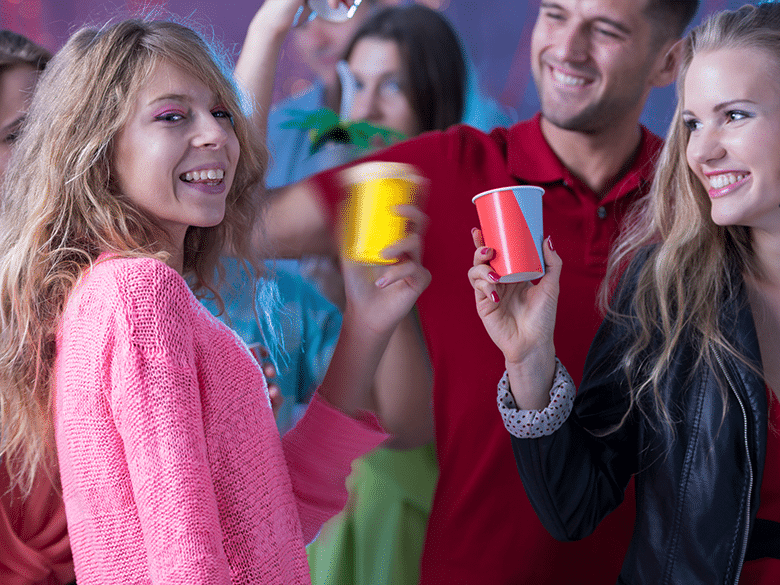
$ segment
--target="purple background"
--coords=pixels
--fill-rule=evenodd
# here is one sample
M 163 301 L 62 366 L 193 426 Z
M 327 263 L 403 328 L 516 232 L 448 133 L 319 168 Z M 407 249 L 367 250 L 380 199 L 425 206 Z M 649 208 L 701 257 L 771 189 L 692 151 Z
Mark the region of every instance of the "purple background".
M 520 118 L 528 118 L 538 110 L 538 102 L 529 69 L 529 38 L 540 0 L 420 0 L 420 2 L 442 10 L 456 27 L 479 73 L 483 89 L 501 103 L 517 110 Z M 0 0 L 0 15 L 2 26 L 23 34 L 52 50 L 59 49 L 71 32 L 84 24 L 99 24 L 112 17 L 123 17 L 148 9 L 161 9 L 180 16 L 193 18 L 196 27 L 220 41 L 235 59 L 240 49 L 246 27 L 260 4 L 257 0 Z M 309 78 L 307 71 L 297 60 L 293 50 L 283 50 L 275 91 L 277 99 L 305 86 Z M 641 120 L 659 135 L 664 133 L 673 109 L 674 96 L 671 87 L 653 92 Z M 735 8 L 745 3 L 741 0 L 703 0 L 695 23 L 705 14 L 726 8 Z

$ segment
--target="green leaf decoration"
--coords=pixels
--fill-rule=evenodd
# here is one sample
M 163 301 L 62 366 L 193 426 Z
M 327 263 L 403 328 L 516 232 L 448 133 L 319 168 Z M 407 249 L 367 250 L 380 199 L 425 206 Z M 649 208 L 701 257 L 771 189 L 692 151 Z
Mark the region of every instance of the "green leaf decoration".
M 406 139 L 404 134 L 391 129 L 380 126 L 376 126 L 364 121 L 342 121 L 334 111 L 328 108 L 322 108 L 313 112 L 302 110 L 290 109 L 285 112 L 291 117 L 280 126 L 284 128 L 308 129 L 311 142 L 310 154 L 314 154 L 323 148 L 327 143 L 350 144 L 361 150 L 367 150 L 374 146 L 376 137 L 380 139 L 385 146 L 393 141 Z

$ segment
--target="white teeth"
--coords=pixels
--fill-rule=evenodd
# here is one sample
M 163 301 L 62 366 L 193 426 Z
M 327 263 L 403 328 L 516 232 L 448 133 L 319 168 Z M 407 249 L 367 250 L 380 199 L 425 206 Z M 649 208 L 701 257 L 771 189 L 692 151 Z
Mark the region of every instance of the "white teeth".
M 557 69 L 553 69 L 553 76 L 555 80 L 563 84 L 571 86 L 583 86 L 587 81 L 583 78 L 565 74 Z
M 224 177 L 224 171 L 221 169 L 207 169 L 209 170 L 193 171 L 182 174 L 182 177 L 185 182 L 189 182 L 222 180 Z
M 709 178 L 710 187 L 714 189 L 719 189 L 740 181 L 745 178 L 748 174 L 736 173 L 726 173 L 724 174 L 716 175 Z

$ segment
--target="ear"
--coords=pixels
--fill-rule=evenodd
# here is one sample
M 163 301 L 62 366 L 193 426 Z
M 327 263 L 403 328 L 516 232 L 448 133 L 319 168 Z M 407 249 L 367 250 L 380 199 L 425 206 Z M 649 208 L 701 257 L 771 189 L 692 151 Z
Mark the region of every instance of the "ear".
M 655 72 L 651 75 L 650 82 L 654 87 L 663 87 L 668 85 L 675 81 L 679 66 L 682 49 L 683 40 L 679 39 L 675 41 L 669 41 L 661 47 L 661 52 L 663 56 L 657 61 Z

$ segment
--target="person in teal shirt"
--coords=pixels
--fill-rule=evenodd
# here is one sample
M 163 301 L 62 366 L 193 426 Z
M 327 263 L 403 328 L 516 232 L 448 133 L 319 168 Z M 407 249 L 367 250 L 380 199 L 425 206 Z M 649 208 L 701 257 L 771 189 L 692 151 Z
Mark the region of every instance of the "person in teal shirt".
M 201 300 L 210 312 L 225 322 L 250 346 L 269 348 L 269 358 L 276 371 L 275 382 L 279 388 L 283 400 L 276 410 L 277 426 L 282 434 L 291 428 L 301 417 L 313 393 L 325 374 L 337 340 L 342 320 L 340 311 L 299 274 L 290 271 L 272 261 L 266 262 L 266 270 L 274 278 L 267 280 L 248 273 L 234 258 L 222 257 L 225 279 L 220 281 L 219 292 L 224 304 L 223 312 L 211 297 Z M 256 290 L 255 294 L 246 294 Z

